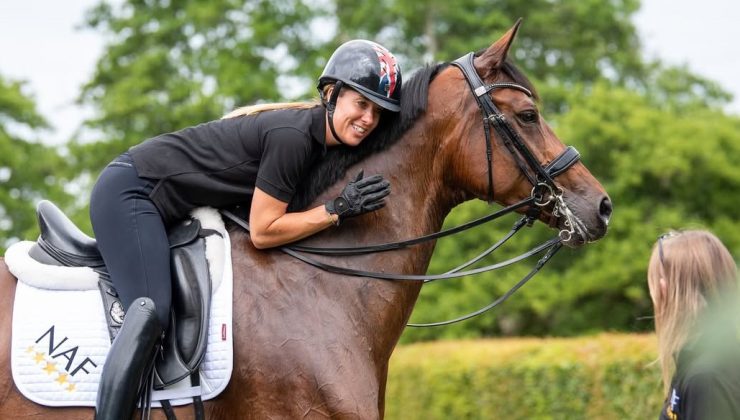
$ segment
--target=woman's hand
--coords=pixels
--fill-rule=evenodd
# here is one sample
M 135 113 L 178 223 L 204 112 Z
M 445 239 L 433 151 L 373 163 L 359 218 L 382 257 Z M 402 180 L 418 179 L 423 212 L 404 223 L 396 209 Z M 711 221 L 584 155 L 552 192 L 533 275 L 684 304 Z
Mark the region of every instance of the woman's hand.
M 353 182 L 352 181 L 345 187 L 340 196 L 326 203 L 326 209 L 329 214 L 335 214 L 342 218 L 351 217 L 377 210 L 385 206 L 384 198 L 390 194 L 390 183 L 380 175 L 374 175 L 364 179 L 362 170 Z

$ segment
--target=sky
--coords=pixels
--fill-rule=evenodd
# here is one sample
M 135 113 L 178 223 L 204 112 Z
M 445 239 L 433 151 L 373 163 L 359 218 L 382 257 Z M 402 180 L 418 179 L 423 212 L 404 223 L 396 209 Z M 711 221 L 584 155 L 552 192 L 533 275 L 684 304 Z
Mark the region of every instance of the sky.
M 40 113 L 48 119 L 54 128 L 41 136 L 47 144 L 61 144 L 71 137 L 75 129 L 85 117 L 92 115 L 91 110 L 81 108 L 74 103 L 82 85 L 91 78 L 96 61 L 103 49 L 105 40 L 97 33 L 79 28 L 86 10 L 96 4 L 99 0 L 0 0 L 0 74 L 5 78 L 28 81 L 24 91 L 36 100 Z M 691 0 L 643 0 L 641 9 L 635 16 L 634 20 L 643 43 L 645 57 L 658 58 L 672 64 L 687 64 L 692 71 L 717 82 L 737 98 L 727 110 L 740 115 L 740 47 L 735 43 L 740 37 L 740 25 L 736 21 L 740 13 L 740 0 L 704 0 L 699 4 Z

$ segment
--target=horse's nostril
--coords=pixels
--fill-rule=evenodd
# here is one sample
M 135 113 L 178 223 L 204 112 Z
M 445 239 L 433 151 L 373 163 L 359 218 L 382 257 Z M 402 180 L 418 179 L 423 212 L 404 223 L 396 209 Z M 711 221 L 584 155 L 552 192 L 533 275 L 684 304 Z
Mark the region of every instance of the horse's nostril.
M 609 220 L 611 216 L 613 209 L 611 200 L 607 197 L 604 197 L 600 203 L 599 212 L 602 218 L 608 223 Z

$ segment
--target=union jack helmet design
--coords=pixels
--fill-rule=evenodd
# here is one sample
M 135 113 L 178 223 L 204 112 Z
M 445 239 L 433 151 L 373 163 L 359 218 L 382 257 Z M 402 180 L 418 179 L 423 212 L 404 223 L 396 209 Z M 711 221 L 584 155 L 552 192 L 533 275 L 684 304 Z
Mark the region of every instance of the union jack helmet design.
M 353 40 L 343 44 L 335 50 L 326 65 L 319 79 L 318 88 L 320 93 L 326 84 L 341 81 L 384 109 L 395 112 L 400 111 L 400 99 L 402 83 L 402 73 L 395 57 L 389 50 L 377 43 L 365 40 Z

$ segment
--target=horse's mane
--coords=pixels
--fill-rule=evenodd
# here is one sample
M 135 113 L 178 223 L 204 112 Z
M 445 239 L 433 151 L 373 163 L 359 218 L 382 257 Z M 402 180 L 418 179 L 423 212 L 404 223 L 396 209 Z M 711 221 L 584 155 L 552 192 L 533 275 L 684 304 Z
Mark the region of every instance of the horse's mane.
M 398 141 L 402 136 L 426 110 L 427 105 L 429 85 L 434 78 L 448 63 L 428 65 L 416 71 L 409 80 L 403 82 L 401 99 L 400 112 L 396 113 L 385 112 L 379 124 L 369 137 L 356 147 L 336 147 L 327 149 L 326 155 L 316 164 L 312 167 L 311 171 L 298 187 L 289 207 L 290 211 L 303 209 L 313 202 L 319 194 L 345 176 L 347 169 L 356 163 L 372 154 L 385 150 Z

